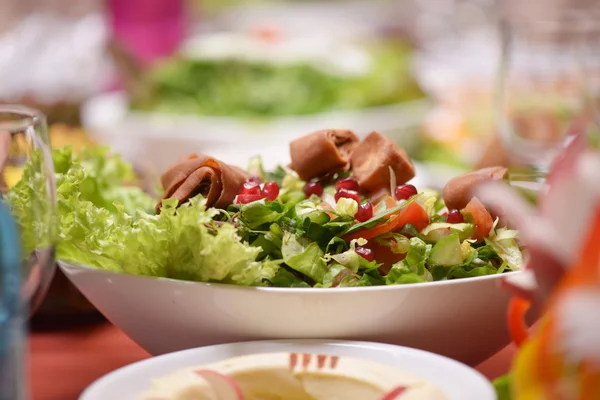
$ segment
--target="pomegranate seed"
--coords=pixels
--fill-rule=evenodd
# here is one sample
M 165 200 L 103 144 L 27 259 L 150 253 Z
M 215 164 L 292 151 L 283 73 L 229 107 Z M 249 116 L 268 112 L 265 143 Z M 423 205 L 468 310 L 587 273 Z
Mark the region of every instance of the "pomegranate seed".
M 255 201 L 260 200 L 265 197 L 261 194 L 240 194 L 236 197 L 235 202 L 235 204 L 247 204 Z
M 374 254 L 372 250 L 368 248 L 360 246 L 356 247 L 355 252 L 365 259 L 370 262 L 374 260 L 375 259 Z
M 445 211 L 441 213 L 440 216 L 443 217 L 448 215 L 448 211 Z
M 259 184 L 255 182 L 245 182 L 240 190 L 239 194 L 241 195 L 245 194 L 256 195 L 261 195 L 261 190 Z
M 262 179 L 260 177 L 256 176 L 251 176 L 246 179 L 246 182 L 260 184 L 262 183 Z
M 336 189 L 338 190 L 345 189 L 359 192 L 359 185 L 355 178 L 350 177 L 346 177 L 341 179 L 336 182 Z
M 335 199 L 336 203 L 340 198 L 349 198 L 354 200 L 358 203 L 360 203 L 360 197 L 359 193 L 353 190 L 341 189 L 340 188 L 335 195 Z
M 412 185 L 408 184 L 404 184 L 404 185 L 397 186 L 395 190 L 395 195 L 396 199 L 401 200 L 406 200 L 415 195 L 418 193 L 416 188 Z
M 305 195 L 307 198 L 313 195 L 321 196 L 322 195 L 324 190 L 322 185 L 318 182 L 307 182 L 304 187 L 304 191 Z
M 262 191 L 263 196 L 265 196 L 267 200 L 272 201 L 274 201 L 277 197 L 279 193 L 279 187 L 276 182 L 272 181 L 266 182 L 263 188 Z
M 371 203 L 367 202 L 360 205 L 357 212 L 354 217 L 360 222 L 363 222 L 368 220 L 372 218 L 373 216 L 373 207 Z
M 451 210 L 448 214 L 447 218 L 447 222 L 453 224 L 462 223 L 464 222 L 464 218 L 462 214 L 461 214 L 459 210 Z

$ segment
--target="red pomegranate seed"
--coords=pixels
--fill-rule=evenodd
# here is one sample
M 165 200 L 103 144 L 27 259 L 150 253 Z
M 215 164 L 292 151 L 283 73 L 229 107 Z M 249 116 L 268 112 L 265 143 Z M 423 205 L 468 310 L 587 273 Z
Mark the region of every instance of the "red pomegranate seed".
M 235 200 L 235 204 L 246 204 L 259 200 L 263 199 L 265 197 L 261 194 L 239 194 L 236 198 Z
M 418 193 L 416 188 L 412 185 L 408 184 L 404 184 L 404 185 L 397 186 L 395 190 L 395 197 L 399 200 L 405 200 L 410 198 Z
M 340 188 L 335 195 L 335 199 L 336 203 L 341 198 L 349 198 L 354 200 L 358 203 L 360 203 L 360 197 L 359 193 L 353 190 L 341 189 Z
M 451 210 L 448 214 L 447 218 L 447 222 L 453 224 L 462 223 L 464 222 L 464 218 L 460 211 L 458 210 Z
M 279 193 L 279 188 L 276 182 L 272 181 L 270 181 L 266 183 L 265 184 L 262 190 L 263 197 L 264 195 L 268 201 L 274 201 L 277 197 Z
M 240 190 L 239 194 L 241 195 L 245 194 L 256 195 L 261 195 L 261 190 L 259 184 L 255 182 L 245 182 Z
M 374 254 L 372 250 L 368 248 L 360 246 L 356 247 L 355 252 L 365 259 L 370 262 L 374 260 Z
M 363 222 L 368 220 L 372 218 L 373 216 L 373 207 L 371 203 L 367 202 L 360 205 L 357 212 L 354 217 L 360 222 Z
M 304 191 L 305 195 L 307 198 L 313 195 L 321 196 L 322 195 L 324 190 L 322 185 L 318 182 L 307 182 L 304 187 Z
M 339 179 L 336 183 L 336 190 L 346 189 L 349 190 L 355 191 L 359 192 L 359 185 L 355 178 L 350 177 L 346 177 L 346 178 Z
M 262 183 L 262 179 L 260 177 L 256 176 L 251 176 L 246 179 L 246 182 L 260 184 Z

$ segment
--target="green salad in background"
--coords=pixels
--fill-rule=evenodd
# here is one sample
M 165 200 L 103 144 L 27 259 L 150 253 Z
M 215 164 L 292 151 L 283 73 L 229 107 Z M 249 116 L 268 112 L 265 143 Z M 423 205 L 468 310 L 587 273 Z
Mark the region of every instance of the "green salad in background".
M 372 206 L 371 214 L 359 218 L 357 202 L 345 197 L 336 198 L 336 185 L 351 178 L 348 172 L 333 177 L 329 184 L 324 184 L 323 193 L 307 192 L 307 184 L 294 173 L 281 167 L 271 172 L 264 172 L 259 158 L 252 160 L 249 170 L 274 191 L 268 192 L 264 183 L 260 198 L 237 201 L 224 209 L 206 207 L 206 200 L 199 194 L 179 206 L 176 199 L 164 199 L 160 215 L 153 210 L 157 200 L 134 185 L 136 177 L 131 166 L 103 147 L 75 154 L 67 147 L 53 152 L 57 186 L 58 216 L 58 259 L 70 262 L 124 273 L 205 282 L 218 282 L 249 286 L 305 287 L 348 287 L 404 284 L 473 277 L 517 270 L 522 266 L 522 255 L 516 240 L 516 232 L 494 226 L 486 229 L 484 237 L 474 238 L 479 230 L 476 213 L 461 211 L 464 220 L 456 221 L 456 212 L 448 214 L 438 192 L 424 189 L 401 200 L 389 198 Z M 26 248 L 35 248 L 30 200 L 45 182 L 35 172 L 34 157 L 26 166 L 21 180 L 5 196 L 22 230 Z M 337 201 L 331 206 L 326 200 L 334 196 Z
M 136 110 L 153 111 L 176 114 L 192 114 L 212 116 L 255 117 L 269 117 L 303 115 L 340 110 L 352 110 L 387 105 L 424 98 L 424 94 L 413 77 L 411 71 L 412 48 L 404 42 L 386 41 L 357 46 L 355 50 L 370 59 L 370 67 L 358 74 L 347 74 L 325 66 L 325 60 L 321 63 L 311 60 L 293 60 L 275 63 L 260 60 L 262 56 L 247 58 L 243 56 L 191 57 L 183 53 L 153 68 L 144 78 L 148 89 L 131 98 L 131 107 Z

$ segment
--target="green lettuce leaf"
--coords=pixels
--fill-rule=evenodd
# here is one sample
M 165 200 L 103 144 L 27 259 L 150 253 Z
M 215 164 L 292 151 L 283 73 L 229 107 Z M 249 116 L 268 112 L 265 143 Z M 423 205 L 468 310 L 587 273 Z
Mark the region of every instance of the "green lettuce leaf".
M 507 266 L 513 270 L 518 270 L 522 269 L 524 265 L 523 256 L 516 239 L 512 238 L 503 238 L 503 236 L 497 236 L 485 239 L 486 244 L 492 247 L 496 252 L 498 256 L 502 260 L 507 264 Z
M 381 275 L 377 269 L 373 269 L 364 273 L 361 278 L 359 282 L 359 286 L 378 286 L 386 284 L 386 279 L 383 277 Z
M 114 211 L 113 203 L 120 203 L 128 214 L 133 215 L 137 209 L 153 210 L 156 202 L 139 187 L 133 185 L 138 179 L 132 166 L 123 160 L 120 155 L 114 154 L 106 147 L 98 147 L 91 149 L 85 149 L 78 155 L 72 155 L 73 163 L 80 162 L 85 173 L 85 177 L 79 187 L 83 199 L 91 202 L 96 206 Z M 60 154 L 52 158 L 59 159 L 63 164 L 68 158 L 69 148 L 53 151 Z M 57 168 L 57 173 L 65 173 L 66 170 Z
M 387 285 L 402 284 L 406 284 L 426 282 L 427 280 L 415 273 L 406 265 L 401 263 L 397 263 L 392 267 L 388 273 L 385 278 Z
M 297 239 L 295 235 L 285 231 L 283 238 L 282 251 L 283 260 L 288 266 L 296 271 L 301 273 L 316 282 L 322 282 L 324 277 L 327 272 L 327 267 L 326 263 L 323 259 L 324 253 L 317 243 L 304 238 Z
M 430 253 L 432 246 L 427 244 L 419 238 L 414 237 L 410 239 L 410 245 L 405 259 L 393 265 L 386 278 L 386 282 L 389 284 L 410 283 L 432 281 L 433 279 L 431 274 L 425 266 Z
M 303 288 L 307 288 L 311 286 L 303 280 L 292 272 L 286 268 L 280 268 L 274 276 L 268 280 L 273 287 L 286 287 Z
M 58 214 L 58 234 L 57 259 L 130 274 L 166 277 L 196 281 L 234 283 L 242 285 L 258 285 L 276 274 L 280 267 L 280 262 L 269 259 L 257 261 L 261 247 L 252 247 L 241 241 L 234 226 L 230 224 L 216 224 L 212 218 L 220 211 L 206 208 L 205 201 L 200 196 L 176 209 L 177 201 L 172 199 L 165 201 L 160 216 L 144 211 L 147 205 L 154 205 L 150 197 L 140 192 L 136 194 L 134 188 L 126 188 L 122 191 L 112 190 L 132 178 L 132 170 L 120 159 L 113 159 L 101 151 L 77 157 L 68 149 L 54 151 L 53 157 L 56 168 Z M 10 205 L 20 216 L 17 220 L 22 227 L 32 227 L 31 205 L 35 195 L 32 190 L 39 186 L 39 176 L 33 173 L 35 165 L 30 163 L 25 169 L 22 180 L 16 185 L 8 196 Z M 126 205 L 117 200 L 134 199 Z M 129 214 L 127 207 L 136 209 Z M 134 194 L 123 198 L 123 193 Z M 109 207 L 105 205 L 112 200 Z
M 252 202 L 247 204 L 243 204 L 240 208 L 240 219 L 245 225 L 252 229 L 257 229 L 266 224 L 275 222 L 282 216 L 285 211 L 280 202 L 268 202 L 264 199 L 261 200 Z

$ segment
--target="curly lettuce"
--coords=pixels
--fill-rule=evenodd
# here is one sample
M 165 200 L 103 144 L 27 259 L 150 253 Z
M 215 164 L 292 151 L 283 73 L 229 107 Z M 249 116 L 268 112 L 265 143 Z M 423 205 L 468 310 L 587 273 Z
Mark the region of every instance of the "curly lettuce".
M 53 152 L 56 176 L 58 212 L 58 236 L 57 259 L 83 265 L 132 274 L 172 278 L 195 281 L 234 283 L 240 285 L 258 285 L 275 276 L 280 262 L 267 259 L 256 261 L 262 248 L 250 246 L 241 241 L 234 226 L 230 224 L 220 224 L 212 219 L 218 211 L 206 207 L 204 198 L 198 197 L 179 207 L 175 199 L 164 201 L 160 216 L 146 210 L 153 208 L 155 200 L 135 186 L 125 186 L 136 177 L 132 168 L 119 158 L 111 155 L 104 149 L 95 150 L 78 156 L 66 148 Z M 25 231 L 31 231 L 33 226 L 31 207 L 34 191 L 40 184 L 39 174 L 34 173 L 35 166 L 30 162 L 25 168 L 22 180 L 6 196 L 19 224 Z

